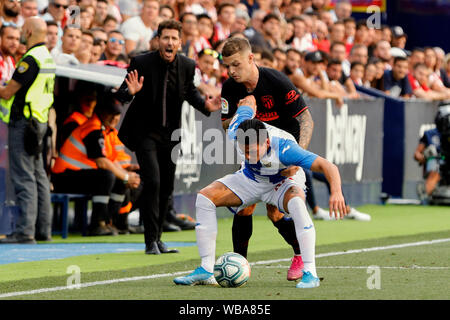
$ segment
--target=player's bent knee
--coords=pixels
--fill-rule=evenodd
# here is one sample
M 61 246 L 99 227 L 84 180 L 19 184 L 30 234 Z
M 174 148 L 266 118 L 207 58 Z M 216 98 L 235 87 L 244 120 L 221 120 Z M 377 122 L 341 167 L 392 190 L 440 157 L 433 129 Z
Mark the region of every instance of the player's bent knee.
M 290 187 L 286 192 L 284 196 L 283 202 L 283 206 L 287 213 L 287 205 L 290 200 L 295 197 L 298 197 L 305 201 L 305 195 L 303 191 L 301 188 L 294 186 L 292 187 Z

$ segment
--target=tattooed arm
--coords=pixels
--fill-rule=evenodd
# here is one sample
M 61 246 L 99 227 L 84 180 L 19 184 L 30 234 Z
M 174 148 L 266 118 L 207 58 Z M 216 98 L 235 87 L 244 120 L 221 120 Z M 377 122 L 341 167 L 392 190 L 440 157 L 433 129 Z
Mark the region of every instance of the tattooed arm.
M 300 127 L 299 141 L 298 142 L 300 146 L 301 147 L 306 150 L 308 147 L 312 136 L 314 125 L 314 123 L 311 115 L 309 111 L 310 110 L 306 110 L 296 117 Z

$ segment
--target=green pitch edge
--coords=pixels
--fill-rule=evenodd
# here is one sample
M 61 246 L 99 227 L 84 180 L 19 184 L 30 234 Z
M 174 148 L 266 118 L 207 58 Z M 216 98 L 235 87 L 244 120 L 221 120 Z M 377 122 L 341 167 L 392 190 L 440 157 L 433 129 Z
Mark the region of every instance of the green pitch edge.
M 317 235 L 317 246 L 327 245 L 346 242 L 398 236 L 403 236 L 435 232 L 448 231 L 450 236 L 450 207 L 399 206 L 391 205 L 383 206 L 368 205 L 358 208 L 362 212 L 370 213 L 373 221 L 363 222 L 350 220 L 338 221 L 314 221 Z M 82 272 L 92 272 L 120 270 L 185 261 L 198 258 L 197 246 L 180 248 L 180 254 L 146 255 L 142 251 L 108 254 L 101 254 L 78 256 L 63 259 L 9 264 L 0 266 L 0 282 L 46 277 L 62 276 L 66 274 L 67 267 L 71 265 L 78 265 Z M 281 248 L 286 249 L 287 245 L 267 218 L 261 215 L 254 217 L 253 228 L 253 234 L 249 248 L 249 254 Z M 71 236 L 67 239 L 55 239 L 53 243 L 120 242 L 143 242 L 143 235 L 128 235 L 115 237 L 91 237 Z M 225 218 L 218 221 L 219 231 L 216 251 L 217 255 L 232 250 L 231 233 L 232 218 Z M 190 231 L 163 233 L 163 241 L 195 241 L 195 231 Z

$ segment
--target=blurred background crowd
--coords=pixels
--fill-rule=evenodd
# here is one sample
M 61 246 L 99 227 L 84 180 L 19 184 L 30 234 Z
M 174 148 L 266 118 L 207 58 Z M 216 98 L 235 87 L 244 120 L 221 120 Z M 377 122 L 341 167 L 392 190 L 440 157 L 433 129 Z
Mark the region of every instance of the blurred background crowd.
M 342 104 L 344 98 L 359 98 L 354 84 L 381 90 L 392 96 L 408 98 L 415 97 L 430 100 L 441 100 L 449 98 L 450 55 L 438 47 L 413 48 L 406 50 L 408 36 L 401 26 L 381 25 L 374 29 L 366 20 L 356 20 L 352 16 L 352 5 L 349 0 L 337 1 L 333 9 L 329 9 L 330 0 L 112 0 L 4 0 L 1 9 L 1 57 L 0 65 L 2 81 L 6 82 L 14 67 L 14 63 L 25 53 L 25 48 L 19 43 L 20 27 L 26 17 L 40 15 L 48 24 L 47 46 L 58 64 L 100 64 L 126 68 L 131 58 L 143 52 L 157 49 L 157 42 L 153 41 L 159 22 L 168 19 L 176 19 L 182 23 L 182 53 L 197 61 L 197 82 L 202 92 L 218 91 L 227 77 L 226 70 L 220 66 L 222 42 L 229 37 L 245 37 L 249 39 L 259 65 L 277 69 L 287 74 L 304 95 L 315 97 L 335 99 L 338 104 Z

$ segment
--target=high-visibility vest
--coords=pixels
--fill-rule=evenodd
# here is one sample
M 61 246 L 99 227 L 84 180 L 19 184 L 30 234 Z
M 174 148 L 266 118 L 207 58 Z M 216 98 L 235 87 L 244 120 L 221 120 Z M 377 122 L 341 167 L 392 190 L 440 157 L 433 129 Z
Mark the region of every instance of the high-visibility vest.
M 131 156 L 126 153 L 124 145 L 120 141 L 118 137 L 118 132 L 115 128 L 106 129 L 102 124 L 98 116 L 94 114 L 92 117 L 83 124 L 75 129 L 64 143 L 52 169 L 53 173 L 61 173 L 68 169 L 72 170 L 91 169 L 96 169 L 98 168 L 94 159 L 88 158 L 87 151 L 83 141 L 83 139 L 95 130 L 102 130 L 104 140 L 103 155 L 113 162 L 119 163 L 124 168 L 128 167 L 131 163 Z
M 74 111 L 63 123 L 63 125 L 65 125 L 72 122 L 75 122 L 80 126 L 86 122 L 89 118 L 83 114 L 77 111 Z
M 24 58 L 28 56 L 32 56 L 36 62 L 39 68 L 39 72 L 26 94 L 25 99 L 24 114 L 25 118 L 30 118 L 30 113 L 29 108 L 25 107 L 27 105 L 31 106 L 32 116 L 42 123 L 48 123 L 48 112 L 53 103 L 54 98 L 53 94 L 55 77 L 56 65 L 51 55 L 45 45 L 39 45 L 26 52 L 17 65 L 17 69 L 23 67 L 21 64 Z M 15 95 L 8 100 L 0 99 L 0 118 L 4 123 L 9 123 L 11 110 L 13 104 L 15 99 Z
M 77 171 L 83 169 L 98 169 L 95 160 L 88 158 L 86 146 L 84 144 L 83 139 L 93 131 L 98 130 L 102 131 L 104 140 L 103 155 L 108 158 L 112 158 L 112 150 L 111 145 L 107 140 L 106 128 L 102 124 L 98 116 L 94 114 L 89 120 L 74 130 L 64 143 L 52 169 L 53 173 L 61 173 L 68 169 Z
M 111 144 L 113 156 L 114 157 L 110 160 L 119 164 L 122 168 L 126 168 L 130 166 L 131 164 L 131 159 L 132 159 L 130 155 L 126 153 L 124 144 L 122 143 L 118 137 L 118 132 L 116 129 L 112 129 L 108 134 L 108 139 L 107 139 Z

